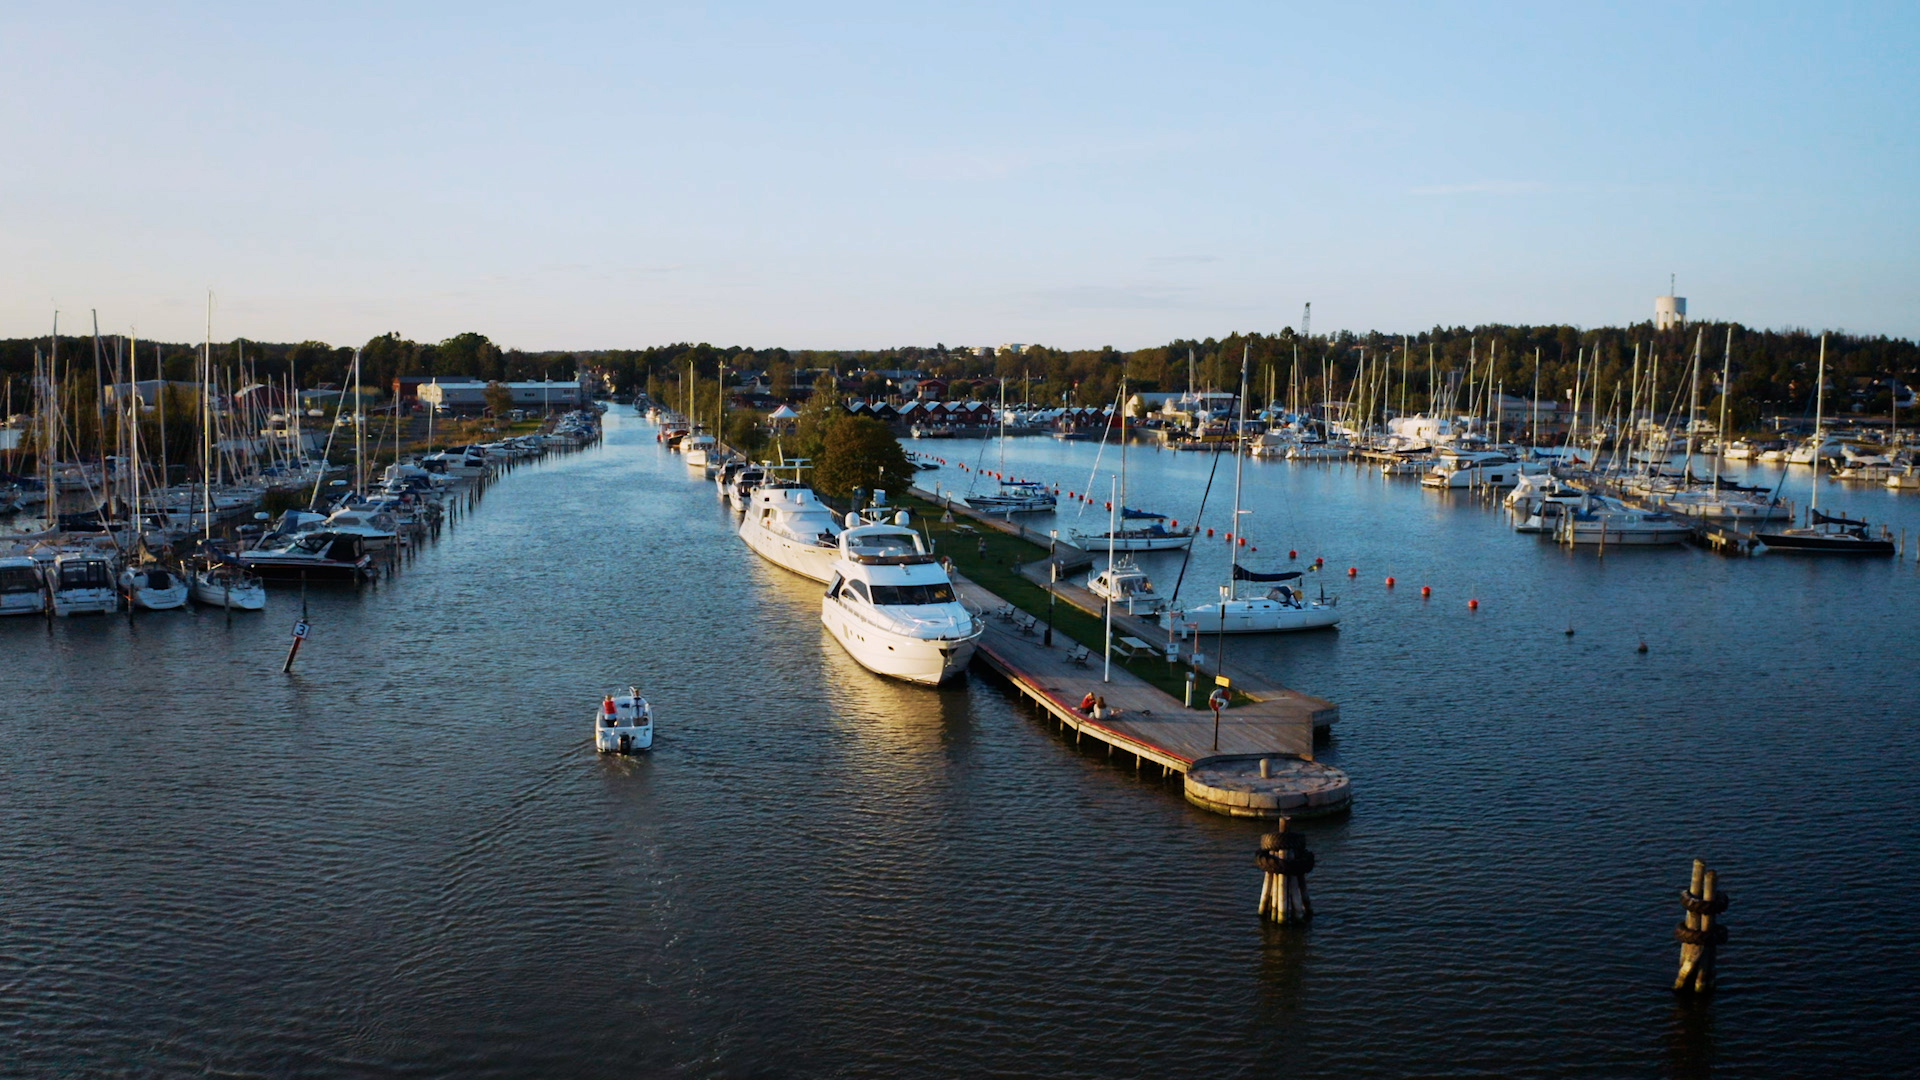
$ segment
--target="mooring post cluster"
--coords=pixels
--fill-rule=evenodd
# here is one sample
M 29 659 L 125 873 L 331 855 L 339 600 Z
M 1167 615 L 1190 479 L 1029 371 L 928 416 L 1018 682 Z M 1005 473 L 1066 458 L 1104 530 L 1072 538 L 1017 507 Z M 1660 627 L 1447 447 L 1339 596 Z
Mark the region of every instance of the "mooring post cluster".
M 1675 929 L 1675 936 L 1680 943 L 1680 967 L 1674 986 L 1676 992 L 1708 993 L 1713 990 L 1716 976 L 1717 947 L 1727 940 L 1727 929 L 1715 920 L 1728 906 L 1729 897 L 1716 889 L 1716 872 L 1707 868 L 1703 860 L 1695 859 L 1689 888 L 1682 893 L 1682 902 L 1686 911 L 1685 922 Z
M 1312 909 L 1306 885 L 1306 876 L 1315 866 L 1315 854 L 1306 847 L 1304 835 L 1288 831 L 1288 819 L 1280 818 L 1275 832 L 1262 835 L 1255 862 L 1265 874 L 1258 913 L 1280 923 L 1304 921 L 1312 917 Z

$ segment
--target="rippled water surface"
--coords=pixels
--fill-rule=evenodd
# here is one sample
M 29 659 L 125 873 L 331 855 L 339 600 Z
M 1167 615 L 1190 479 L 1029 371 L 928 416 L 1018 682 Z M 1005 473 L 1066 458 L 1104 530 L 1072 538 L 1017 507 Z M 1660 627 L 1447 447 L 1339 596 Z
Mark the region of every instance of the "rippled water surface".
M 817 626 L 818 586 L 763 564 L 732 536 L 729 514 L 637 420 L 614 413 L 604 446 L 508 474 L 436 544 L 377 590 L 309 596 L 314 631 L 291 678 L 279 672 L 299 598 L 279 590 L 264 617 L 191 612 L 0 626 L 0 1073 L 11 1075 L 1351 1076 L 1912 1075 L 1920 1071 L 1920 752 L 1916 752 L 1920 578 L 1912 561 L 1727 560 L 1690 549 L 1570 553 L 1506 529 L 1497 509 L 1346 466 L 1249 462 L 1246 499 L 1259 560 L 1324 556 L 1347 618 L 1337 633 L 1231 643 L 1288 683 L 1340 702 L 1345 719 L 1322 755 L 1353 774 L 1360 798 L 1350 816 L 1305 826 L 1319 857 L 1312 928 L 1281 931 L 1256 921 L 1255 826 L 1190 808 L 1172 785 L 1062 740 L 988 675 L 936 692 L 881 680 L 854 665 Z M 1711 859 L 1734 898 L 1720 994 L 1704 1008 L 1674 1001 L 1676 894 L 1696 853 Z M 656 751 L 635 761 L 598 760 L 587 743 L 592 702 L 630 680 L 644 685 L 663 720 Z M 1135 499 L 1190 518 L 1212 460 L 1150 451 L 1133 455 Z M 1096 446 L 1010 440 L 1007 467 L 1082 490 Z M 1838 502 L 1920 536 L 1920 499 L 1870 490 Z M 1196 552 L 1186 588 L 1204 593 L 1225 574 L 1219 541 Z M 921 447 L 998 468 L 998 447 L 953 441 Z M 1227 522 L 1230 462 L 1217 480 L 1207 522 Z M 1157 579 L 1178 575 L 1178 557 L 1155 555 Z M 964 490 L 953 465 L 927 476 Z

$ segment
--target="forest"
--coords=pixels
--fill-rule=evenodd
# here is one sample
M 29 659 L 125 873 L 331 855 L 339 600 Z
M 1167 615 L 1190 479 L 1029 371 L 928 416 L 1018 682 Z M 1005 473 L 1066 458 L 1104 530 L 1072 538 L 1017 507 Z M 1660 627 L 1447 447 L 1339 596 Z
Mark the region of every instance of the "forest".
M 573 352 L 502 349 L 482 333 L 463 333 L 436 343 L 420 343 L 389 332 L 360 345 L 364 385 L 383 392 L 402 375 L 470 376 L 481 380 L 568 379 L 581 369 L 601 371 L 621 394 L 643 391 L 675 404 L 685 401 L 691 369 L 697 401 L 708 400 L 719 372 L 765 372 L 775 399 L 797 399 L 815 371 L 834 371 L 851 393 L 878 396 L 890 391 L 883 371 L 910 370 L 950 381 L 949 397 L 997 398 L 1004 379 L 1009 402 L 1096 404 L 1112 401 L 1122 377 L 1135 392 L 1234 388 L 1244 354 L 1256 401 L 1269 391 L 1284 404 L 1344 399 L 1364 363 L 1392 409 L 1415 413 L 1430 407 L 1432 391 L 1466 375 L 1518 397 L 1566 398 L 1579 374 L 1588 387 L 1624 385 L 1638 362 L 1644 377 L 1657 370 L 1662 411 L 1683 393 L 1697 342 L 1701 355 L 1700 404 L 1717 410 L 1723 361 L 1729 358 L 1732 427 L 1750 430 L 1766 418 L 1810 413 L 1821 335 L 1807 330 L 1757 330 L 1735 324 L 1701 323 L 1662 331 L 1644 323 L 1627 327 L 1517 326 L 1437 327 L 1420 333 L 1344 332 L 1303 337 L 1289 327 L 1273 333 L 1237 333 L 1134 350 L 1028 348 L 1022 353 L 984 356 L 940 344 L 869 350 L 788 350 L 682 343 L 641 348 Z M 1920 342 L 1831 332 L 1827 338 L 1829 414 L 1887 415 L 1894 382 L 1911 386 L 1920 375 Z M 74 400 L 87 400 L 131 359 L 136 378 L 196 382 L 202 346 L 62 335 L 58 343 L 62 382 Z M 297 389 L 338 388 L 350 381 L 354 348 L 312 341 L 289 344 L 238 340 L 212 344 L 210 356 L 224 386 L 293 381 Z M 31 409 L 34 353 L 50 353 L 54 342 L 44 338 L 0 340 L 0 389 L 14 414 Z

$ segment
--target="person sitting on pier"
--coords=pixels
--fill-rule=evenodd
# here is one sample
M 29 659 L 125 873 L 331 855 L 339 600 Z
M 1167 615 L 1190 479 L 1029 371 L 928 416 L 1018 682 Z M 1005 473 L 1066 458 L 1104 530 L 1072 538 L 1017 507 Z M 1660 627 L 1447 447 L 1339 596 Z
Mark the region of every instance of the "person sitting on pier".
M 1094 702 L 1090 716 L 1096 719 L 1103 719 L 1112 715 L 1103 696 L 1096 696 Z
M 1077 711 L 1087 715 L 1092 716 L 1095 708 L 1099 700 L 1092 691 L 1088 691 L 1079 704 Z

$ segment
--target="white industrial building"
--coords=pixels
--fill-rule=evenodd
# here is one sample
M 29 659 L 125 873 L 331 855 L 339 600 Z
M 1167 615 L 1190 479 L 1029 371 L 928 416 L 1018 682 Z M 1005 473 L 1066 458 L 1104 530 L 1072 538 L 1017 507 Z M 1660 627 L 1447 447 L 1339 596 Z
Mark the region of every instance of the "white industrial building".
M 565 382 L 557 381 L 506 382 L 501 384 L 511 393 L 513 408 L 548 411 L 565 411 L 579 408 L 587 399 L 582 380 Z M 477 414 L 485 411 L 487 404 L 485 394 L 489 383 L 480 381 L 441 382 L 435 381 L 419 385 L 418 396 L 422 404 L 437 411 L 459 414 Z

